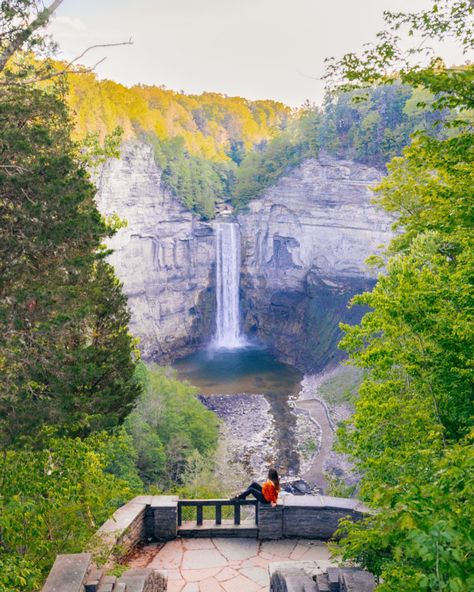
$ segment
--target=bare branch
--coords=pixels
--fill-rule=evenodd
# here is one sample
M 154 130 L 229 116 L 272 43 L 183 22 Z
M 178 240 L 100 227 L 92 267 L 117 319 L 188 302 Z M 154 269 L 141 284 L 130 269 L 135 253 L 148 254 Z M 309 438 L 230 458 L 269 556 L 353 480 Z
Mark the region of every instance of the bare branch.
M 131 37 L 128 41 L 116 43 L 106 44 L 101 44 L 93 45 L 85 49 L 82 53 L 67 64 L 66 69 L 74 64 L 83 57 L 90 51 L 95 49 L 102 48 L 112 47 L 126 45 L 132 45 L 133 43 Z
M 49 7 L 44 8 L 34 20 L 29 25 L 22 29 L 14 36 L 12 40 L 3 51 L 0 55 L 0 73 L 5 69 L 6 65 L 15 52 L 21 49 L 23 45 L 31 36 L 36 30 L 46 25 L 54 11 L 59 7 L 63 0 L 53 0 Z
M 66 64 L 66 65 L 62 70 L 54 71 L 44 75 L 27 79 L 14 81 L 12 80 L 0 80 L 0 86 L 21 86 L 44 81 L 70 73 L 80 74 L 89 73 L 95 70 L 96 67 L 104 61 L 106 57 L 102 58 L 91 67 L 81 68 L 80 70 L 74 69 L 75 64 L 86 54 L 93 49 L 102 48 L 114 47 L 126 45 L 131 45 L 134 43 L 130 38 L 128 41 L 108 44 L 99 44 L 88 47 L 78 56 Z

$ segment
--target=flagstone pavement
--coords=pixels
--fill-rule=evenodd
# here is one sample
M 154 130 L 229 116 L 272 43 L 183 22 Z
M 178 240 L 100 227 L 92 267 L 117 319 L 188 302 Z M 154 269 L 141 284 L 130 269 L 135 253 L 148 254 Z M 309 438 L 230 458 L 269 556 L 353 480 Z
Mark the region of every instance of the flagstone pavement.
M 168 570 L 168 592 L 267 592 L 269 588 L 268 563 L 278 561 L 316 561 L 321 571 L 332 565 L 337 565 L 335 560 L 331 561 L 329 551 L 323 542 L 298 539 L 261 542 L 255 539 L 219 538 L 198 538 L 194 539 L 177 539 L 165 544 L 151 544 L 142 548 L 127 564 L 132 567 L 149 567 Z

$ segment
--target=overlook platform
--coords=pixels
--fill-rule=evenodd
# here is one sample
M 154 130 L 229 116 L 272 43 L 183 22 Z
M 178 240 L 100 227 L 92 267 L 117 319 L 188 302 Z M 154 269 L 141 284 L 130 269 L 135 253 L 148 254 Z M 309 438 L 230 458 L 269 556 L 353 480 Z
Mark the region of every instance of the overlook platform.
M 336 564 L 335 560 L 331 560 L 329 552 L 325 544 L 319 541 L 300 539 L 265 541 L 259 541 L 255 538 L 182 538 L 163 544 L 154 544 L 146 545 L 130 558 L 126 564 L 133 568 L 152 568 L 167 571 L 168 579 L 167 592 L 268 592 L 270 584 L 269 568 L 271 563 L 278 562 L 292 563 L 296 561 L 313 562 L 317 573 L 323 574 L 328 568 Z
M 43 592 L 332 592 L 372 592 L 375 586 L 372 575 L 357 569 L 336 568 L 323 541 L 333 538 L 341 518 L 360 520 L 370 510 L 357 500 L 320 496 L 289 496 L 279 501 L 276 507 L 250 500 L 181 500 L 176 496 L 138 496 L 120 508 L 99 529 L 83 554 L 58 555 L 43 588 Z

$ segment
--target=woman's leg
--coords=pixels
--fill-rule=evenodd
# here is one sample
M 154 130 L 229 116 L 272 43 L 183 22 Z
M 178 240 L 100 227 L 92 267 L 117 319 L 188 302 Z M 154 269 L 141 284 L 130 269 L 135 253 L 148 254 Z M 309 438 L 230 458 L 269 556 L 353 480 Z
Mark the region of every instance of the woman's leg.
M 252 482 L 249 486 L 244 492 L 237 496 L 238 499 L 245 499 L 248 495 L 253 494 L 254 491 L 258 491 L 261 493 L 262 489 L 261 485 L 260 485 L 256 482 Z
M 265 498 L 262 493 L 261 488 L 259 489 L 249 487 L 248 491 L 256 498 L 259 502 L 267 504 L 269 503 Z

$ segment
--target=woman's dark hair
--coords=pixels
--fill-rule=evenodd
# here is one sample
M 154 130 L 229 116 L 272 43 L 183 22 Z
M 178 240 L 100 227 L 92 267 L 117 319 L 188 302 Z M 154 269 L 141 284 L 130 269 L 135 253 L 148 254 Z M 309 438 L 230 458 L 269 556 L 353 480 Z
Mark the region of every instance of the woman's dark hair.
M 278 491 L 280 488 L 279 477 L 277 472 L 274 468 L 270 468 L 268 474 L 268 479 L 272 481 Z

